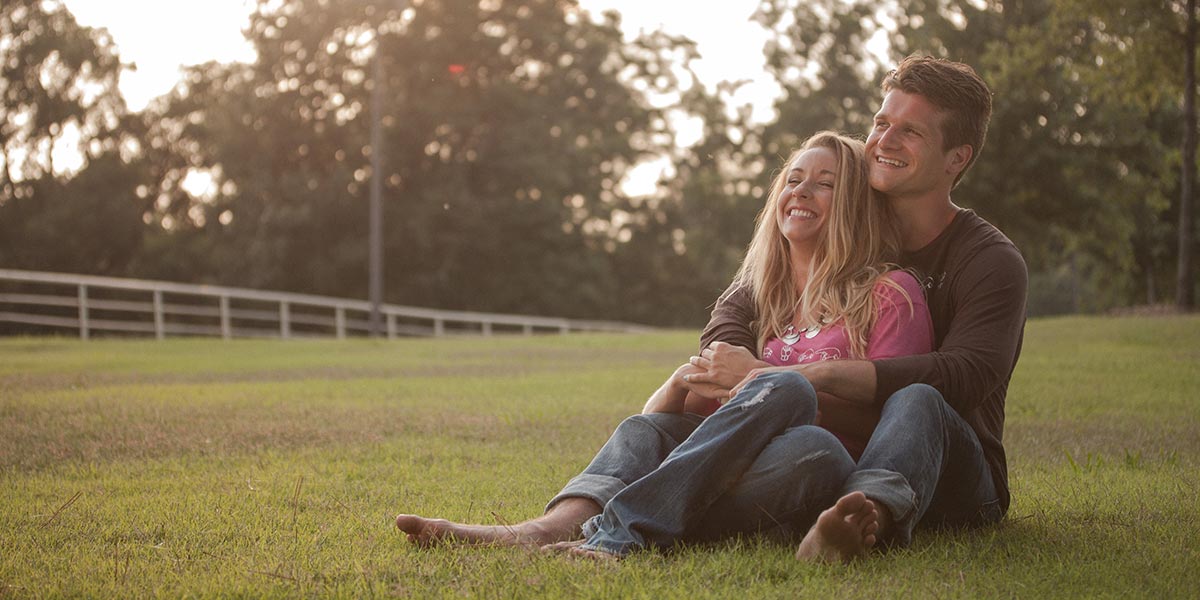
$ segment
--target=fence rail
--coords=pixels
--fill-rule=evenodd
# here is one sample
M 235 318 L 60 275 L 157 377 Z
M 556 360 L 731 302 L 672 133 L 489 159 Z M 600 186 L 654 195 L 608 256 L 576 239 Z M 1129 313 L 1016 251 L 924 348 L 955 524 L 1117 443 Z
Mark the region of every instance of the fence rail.
M 0 269 L 0 322 L 77 330 L 81 339 L 89 339 L 93 332 L 116 332 L 154 335 L 158 339 L 176 335 L 218 336 L 228 340 L 237 337 L 338 337 L 369 334 L 370 304 L 365 301 L 313 295 L 205 285 L 6 269 Z M 443 310 L 388 304 L 381 306 L 388 338 L 403 336 L 492 335 L 500 333 L 643 332 L 652 328 L 629 323 Z

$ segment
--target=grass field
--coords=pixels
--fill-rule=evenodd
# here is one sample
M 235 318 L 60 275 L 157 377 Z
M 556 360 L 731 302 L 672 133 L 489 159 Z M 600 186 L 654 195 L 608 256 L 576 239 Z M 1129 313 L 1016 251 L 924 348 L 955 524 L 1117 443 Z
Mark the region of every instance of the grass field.
M 1195 597 L 1200 569 L 1200 396 L 1200 317 L 1068 318 L 1029 322 L 1023 356 L 1010 390 L 1006 438 L 1015 501 L 1002 525 L 970 533 L 922 533 L 912 547 L 849 566 L 817 566 L 794 563 L 793 548 L 753 538 L 635 556 L 618 565 L 595 564 L 511 549 L 414 549 L 392 528 L 392 516 L 402 511 L 489 523 L 516 522 L 539 514 L 544 502 L 588 461 L 622 417 L 637 411 L 650 391 L 694 349 L 694 333 L 440 340 L 290 342 L 0 340 L 0 597 L 364 596 L 591 597 L 1020 597 Z

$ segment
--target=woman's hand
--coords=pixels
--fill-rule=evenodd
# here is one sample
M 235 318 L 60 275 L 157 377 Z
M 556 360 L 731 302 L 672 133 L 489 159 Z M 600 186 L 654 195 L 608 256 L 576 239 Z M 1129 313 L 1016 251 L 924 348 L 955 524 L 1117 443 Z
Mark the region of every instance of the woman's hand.
M 684 411 L 686 407 L 686 399 L 690 388 L 685 381 L 685 376 L 690 374 L 699 373 L 699 369 L 687 362 L 676 369 L 668 379 L 653 393 L 644 406 L 643 413 L 661 412 L 674 413 L 679 413 Z
M 685 374 L 683 378 L 690 391 L 699 395 L 712 398 L 728 398 L 732 396 L 731 389 L 745 378 L 750 371 L 757 368 L 768 367 L 768 363 L 758 360 L 748 349 L 718 341 L 712 343 L 701 351 L 700 355 L 691 357 L 689 363 L 697 368 L 699 372 Z

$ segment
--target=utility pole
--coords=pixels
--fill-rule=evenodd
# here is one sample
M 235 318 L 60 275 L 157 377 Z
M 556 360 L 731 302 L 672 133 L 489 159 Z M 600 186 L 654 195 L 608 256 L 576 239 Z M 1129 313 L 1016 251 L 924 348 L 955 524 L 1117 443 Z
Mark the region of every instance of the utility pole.
M 1192 264 L 1192 257 L 1194 242 L 1194 190 L 1196 174 L 1197 123 L 1196 104 L 1196 70 L 1195 57 L 1197 41 L 1196 0 L 1188 0 L 1186 10 L 1185 75 L 1184 98 L 1184 128 L 1182 156 L 1181 191 L 1176 306 L 1183 311 L 1189 311 L 1195 308 L 1194 287 L 1195 282 Z
M 371 337 L 379 337 L 382 333 L 383 263 L 383 230 L 382 223 L 383 215 L 381 194 L 383 162 L 382 128 L 381 119 L 384 82 L 380 39 L 377 31 L 375 43 L 375 50 L 372 79 L 371 120 L 370 144 L 371 148 L 371 170 L 369 221 L 369 288 L 368 293 L 370 305 L 369 328 Z

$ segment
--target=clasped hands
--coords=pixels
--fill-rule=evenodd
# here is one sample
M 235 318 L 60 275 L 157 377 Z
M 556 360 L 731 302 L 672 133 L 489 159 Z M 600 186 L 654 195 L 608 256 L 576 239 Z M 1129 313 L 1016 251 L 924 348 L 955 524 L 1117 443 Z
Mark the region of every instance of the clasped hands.
M 710 344 L 697 355 L 691 357 L 688 364 L 681 366 L 676 372 L 685 387 L 691 392 L 702 397 L 726 402 L 749 381 L 760 373 L 773 368 L 769 364 L 758 359 L 746 348 L 717 341 Z

